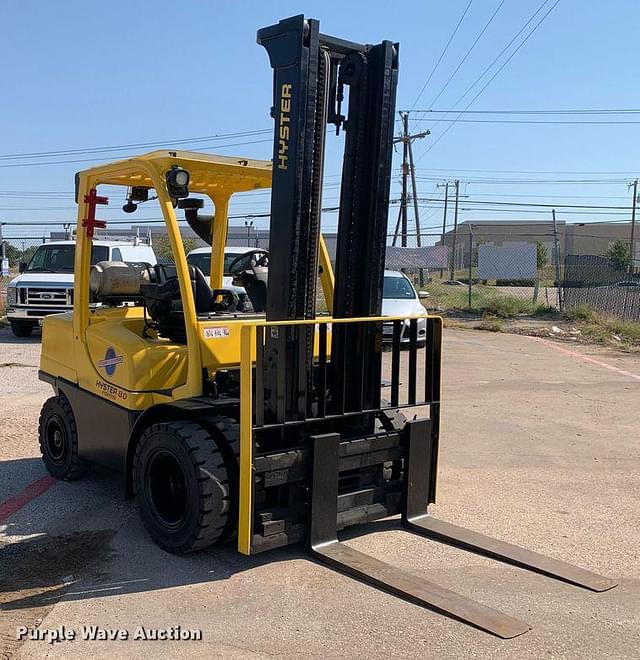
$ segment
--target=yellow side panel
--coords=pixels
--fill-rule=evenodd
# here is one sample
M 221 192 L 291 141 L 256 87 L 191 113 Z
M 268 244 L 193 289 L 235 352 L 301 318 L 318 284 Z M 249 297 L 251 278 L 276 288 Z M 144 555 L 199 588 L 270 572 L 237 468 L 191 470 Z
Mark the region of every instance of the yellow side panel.
M 240 353 L 241 333 L 243 325 L 248 321 L 241 318 L 214 322 L 208 321 L 202 321 L 198 323 L 198 331 L 200 340 L 203 365 L 211 372 L 221 369 L 240 367 Z M 314 357 L 319 355 L 319 344 L 318 331 L 314 335 Z M 330 355 L 331 328 L 329 323 L 328 330 L 328 352 Z M 255 344 L 251 344 L 251 360 L 255 361 Z M 269 329 L 265 327 L 265 336 Z M 258 322 L 263 322 L 261 318 Z
M 187 347 L 165 340 L 142 337 L 144 321 L 141 316 L 106 315 L 93 315 L 86 333 L 87 346 L 92 368 L 86 374 L 89 387 L 96 382 L 96 376 L 109 384 L 131 393 L 170 390 L 184 384 L 187 376 Z
M 73 383 L 77 383 L 77 373 L 75 355 L 75 345 L 73 333 L 73 317 L 72 312 L 47 316 L 44 320 L 42 334 L 42 345 L 40 363 L 40 370 L 48 374 L 65 379 Z

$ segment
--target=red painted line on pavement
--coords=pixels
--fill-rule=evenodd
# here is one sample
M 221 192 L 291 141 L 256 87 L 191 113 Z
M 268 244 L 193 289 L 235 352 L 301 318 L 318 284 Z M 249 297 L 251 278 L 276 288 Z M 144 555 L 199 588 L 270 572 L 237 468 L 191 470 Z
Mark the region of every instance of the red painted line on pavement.
M 532 339 L 542 343 L 556 350 L 572 357 L 580 359 L 585 362 L 593 364 L 631 378 L 640 381 L 640 375 L 627 371 L 606 363 L 600 361 L 580 353 L 562 347 L 553 342 L 544 339 L 539 337 L 529 337 Z
M 0 524 L 4 523 L 6 520 L 33 500 L 40 496 L 53 486 L 58 481 L 53 477 L 48 475 L 26 486 L 21 492 L 1 503 L 0 504 Z

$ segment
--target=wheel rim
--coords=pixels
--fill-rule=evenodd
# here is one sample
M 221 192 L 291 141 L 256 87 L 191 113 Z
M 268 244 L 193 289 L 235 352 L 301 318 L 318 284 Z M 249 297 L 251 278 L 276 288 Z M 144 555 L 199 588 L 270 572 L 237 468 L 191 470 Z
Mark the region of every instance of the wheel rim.
M 171 452 L 167 450 L 157 450 L 149 459 L 146 470 L 145 486 L 147 498 L 152 514 L 159 524 L 167 529 L 179 529 L 189 513 L 189 500 L 186 475 L 177 457 Z
M 45 430 L 45 445 L 47 453 L 50 459 L 54 464 L 59 465 L 63 464 L 67 458 L 69 442 L 65 424 L 61 418 L 57 416 L 53 416 L 48 420 Z

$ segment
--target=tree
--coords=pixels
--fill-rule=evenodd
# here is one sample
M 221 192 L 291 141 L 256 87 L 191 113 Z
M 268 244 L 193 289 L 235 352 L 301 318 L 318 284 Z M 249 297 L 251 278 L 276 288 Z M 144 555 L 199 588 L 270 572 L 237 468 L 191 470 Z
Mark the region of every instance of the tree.
M 153 249 L 160 262 L 169 262 L 173 263 L 174 259 L 170 243 L 168 237 L 163 236 L 163 237 L 154 238 L 153 243 Z M 182 238 L 183 247 L 186 254 L 197 247 L 197 242 L 195 239 L 187 238 Z
M 15 245 L 5 240 L 5 253 L 11 267 L 17 267 L 20 262 L 28 262 L 40 245 L 34 245 L 22 250 Z
M 21 259 L 21 250 L 11 243 L 5 242 L 5 253 L 10 265 L 12 267 L 18 264 Z
M 537 269 L 540 270 L 544 268 L 549 262 L 549 257 L 547 247 L 540 241 L 536 241 L 537 265 Z
M 619 239 L 609 244 L 608 251 L 608 255 L 612 265 L 615 270 L 624 271 L 628 270 L 628 269 L 631 264 L 631 251 L 629 242 L 627 240 Z

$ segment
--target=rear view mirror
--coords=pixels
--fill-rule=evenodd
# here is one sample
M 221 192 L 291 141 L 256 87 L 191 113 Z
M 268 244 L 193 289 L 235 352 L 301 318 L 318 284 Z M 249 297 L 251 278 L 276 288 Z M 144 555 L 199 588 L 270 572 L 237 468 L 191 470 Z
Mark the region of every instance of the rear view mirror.
M 26 271 L 28 263 L 23 261 L 19 263 L 19 273 L 23 273 Z
M 427 298 L 430 296 L 429 292 L 424 290 L 420 290 L 418 293 L 418 297 L 421 299 Z

